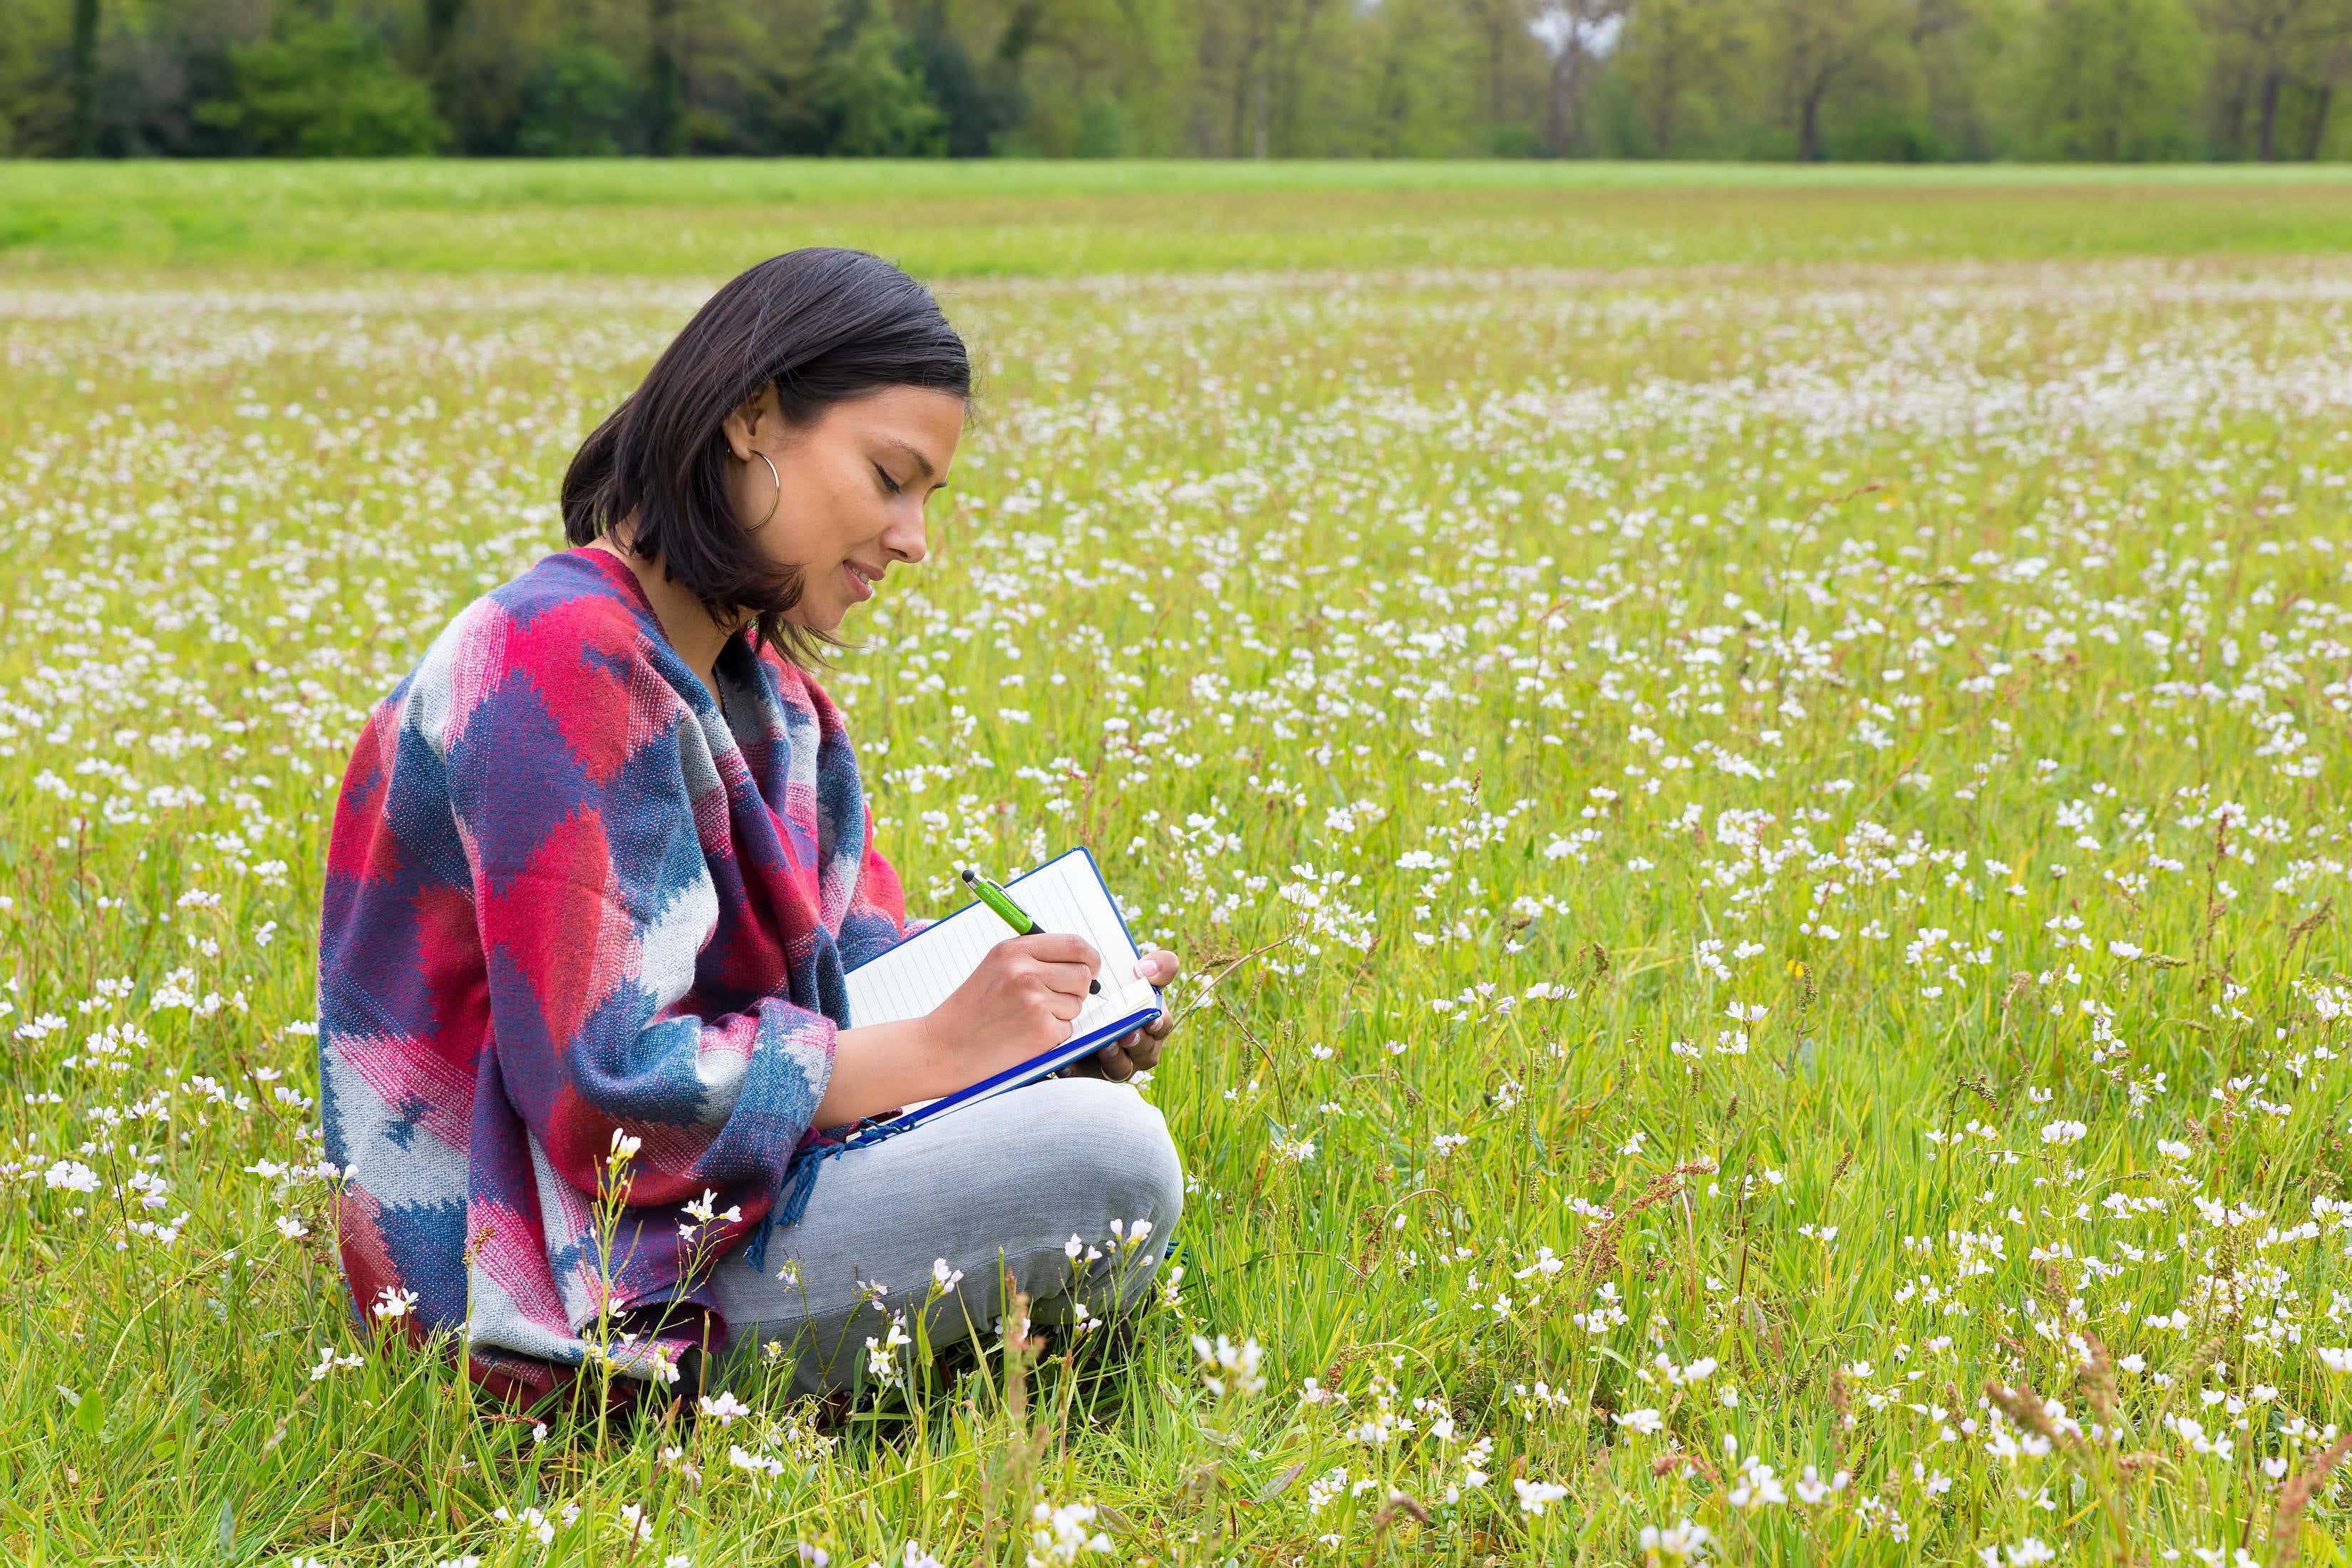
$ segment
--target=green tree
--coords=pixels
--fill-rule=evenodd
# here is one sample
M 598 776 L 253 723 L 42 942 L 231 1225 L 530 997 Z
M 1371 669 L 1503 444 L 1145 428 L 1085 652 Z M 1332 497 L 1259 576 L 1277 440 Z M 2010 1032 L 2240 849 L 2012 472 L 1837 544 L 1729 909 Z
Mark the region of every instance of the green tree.
M 526 88 L 515 135 L 515 151 L 529 156 L 610 156 L 622 152 L 622 138 L 633 102 L 632 84 L 620 59 L 605 48 L 577 36 L 565 36 L 550 46 Z
M 2035 149 L 2048 158 L 2144 161 L 2189 156 L 2197 150 L 2193 117 L 2202 91 L 2206 44 L 2183 0 L 2053 0 L 2042 16 L 2032 78 L 2032 106 Z
M 1369 90 L 1370 124 L 1348 151 L 1384 157 L 1446 156 L 1482 149 L 1483 59 L 1478 38 L 1459 8 L 1444 0 L 1385 0 L 1370 38 L 1363 67 Z
M 1198 30 L 1217 9 L 1217 0 L 1197 8 L 1191 0 L 924 0 L 914 26 L 926 86 L 950 121 L 950 152 L 961 152 L 972 138 L 964 128 L 976 121 L 988 124 L 990 151 L 1017 155 L 1080 156 L 1163 154 L 1184 149 L 1183 112 L 1195 102 L 1199 81 Z M 942 48 L 936 66 L 928 35 L 950 36 L 968 65 Z
M 647 151 L 658 156 L 674 156 L 685 152 L 685 90 L 678 42 L 678 0 L 647 0 L 647 51 L 645 132 Z
M 1532 140 L 1532 106 L 1540 95 L 1547 68 L 1538 48 L 1531 48 L 1529 26 L 1537 0 L 1456 0 L 1465 22 L 1475 38 L 1486 145 L 1494 146 L 1507 141 Z
M 2217 55 L 2216 82 L 2221 89 L 2217 117 L 2222 141 L 2267 163 L 2279 158 L 2292 142 L 2282 133 L 2295 116 L 2299 100 L 2313 102 L 2321 132 L 2335 84 L 2347 73 L 2346 47 L 2352 43 L 2352 0 L 2203 0 L 2202 17 Z M 2318 140 L 2306 132 L 2309 145 L 2315 151 Z
M 808 106 L 821 130 L 825 152 L 850 156 L 943 155 L 947 151 L 945 118 L 928 94 L 909 41 L 882 8 L 859 0 L 848 0 L 808 88 Z
M 436 111 L 427 85 L 396 68 L 382 38 L 348 16 L 289 10 L 267 37 L 228 48 L 235 87 L 234 96 L 201 103 L 195 113 L 202 122 L 227 131 L 243 150 L 268 155 L 325 156 L 389 156 L 436 152 L 447 140 L 447 129 Z
M 1967 11 L 1953 25 L 1923 37 L 1916 49 L 1927 122 L 1945 156 L 1972 161 L 2018 155 L 2028 149 L 2029 132 L 2017 113 L 2017 79 L 2031 63 L 2043 0 L 1969 0 Z
M 1304 151 L 1317 129 L 1310 121 L 1309 104 L 1327 96 L 1337 68 L 1352 57 L 1350 32 L 1374 23 L 1371 7 L 1333 5 L 1330 0 L 1204 0 L 1196 10 L 1195 141 L 1235 156 L 1289 156 Z
M 1072 151 L 1074 156 L 1095 158 L 1110 158 L 1123 155 L 1128 151 L 1128 139 L 1123 113 L 1116 95 L 1105 88 L 1092 88 L 1082 96 Z
M 1621 35 L 1630 7 L 1627 0 L 1549 0 L 1538 15 L 1538 23 L 1553 54 L 1548 84 L 1542 137 L 1544 151 L 1558 156 L 1583 145 L 1585 104 Z
M 1725 113 L 1737 111 L 1741 66 L 1753 60 L 1758 44 L 1751 23 L 1752 9 L 1728 0 L 1645 0 L 1633 9 L 1619 54 L 1619 67 L 1640 106 L 1653 152 L 1665 157 L 1720 151 L 1718 131 Z
M 952 157 L 982 157 L 996 150 L 997 137 L 1020 121 L 1024 105 L 1015 73 L 1003 68 L 984 69 L 950 16 L 947 0 L 924 0 L 910 30 L 916 62 L 931 98 L 943 118 L 946 152 Z
M 89 157 L 96 153 L 98 127 L 96 110 L 97 61 L 100 15 L 100 0 L 74 0 L 70 60 L 72 133 L 72 151 L 75 156 Z
M 1835 93 L 1855 90 L 1909 64 L 1913 12 L 1902 0 L 1773 0 L 1764 17 L 1774 53 L 1782 118 L 1795 132 L 1794 155 L 1799 162 L 1813 162 L 1824 153 L 1823 109 Z

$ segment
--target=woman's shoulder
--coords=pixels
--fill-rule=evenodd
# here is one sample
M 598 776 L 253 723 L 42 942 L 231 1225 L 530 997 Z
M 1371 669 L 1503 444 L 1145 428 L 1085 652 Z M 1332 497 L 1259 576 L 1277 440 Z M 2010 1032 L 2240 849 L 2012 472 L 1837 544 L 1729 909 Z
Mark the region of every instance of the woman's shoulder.
M 484 593 L 455 616 L 436 638 L 425 659 L 463 652 L 478 666 L 487 656 L 493 664 L 572 662 L 584 656 L 607 660 L 643 656 L 659 628 L 626 565 L 605 551 L 582 546 L 546 555 L 505 583 Z
M 494 606 L 497 618 L 522 635 L 527 647 L 580 642 L 614 650 L 642 644 L 659 636 L 658 623 L 628 566 L 611 552 L 589 545 L 550 553 L 476 602 Z
M 506 696 L 563 709 L 603 710 L 666 686 L 649 668 L 659 627 L 626 565 L 604 551 L 583 547 L 551 553 L 464 607 L 438 634 L 408 679 L 390 696 L 442 750 L 457 741 L 484 707 Z

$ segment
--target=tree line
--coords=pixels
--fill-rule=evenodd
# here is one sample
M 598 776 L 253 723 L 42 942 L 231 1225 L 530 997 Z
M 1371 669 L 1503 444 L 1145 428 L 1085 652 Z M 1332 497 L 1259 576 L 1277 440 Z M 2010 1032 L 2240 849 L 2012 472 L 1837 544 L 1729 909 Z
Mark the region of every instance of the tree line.
M 0 5 L 0 154 L 55 156 L 768 154 L 1299 157 L 1584 156 L 1778 160 L 2313 160 L 2352 155 L 2337 89 L 2352 82 L 2352 0 L 7 0 Z

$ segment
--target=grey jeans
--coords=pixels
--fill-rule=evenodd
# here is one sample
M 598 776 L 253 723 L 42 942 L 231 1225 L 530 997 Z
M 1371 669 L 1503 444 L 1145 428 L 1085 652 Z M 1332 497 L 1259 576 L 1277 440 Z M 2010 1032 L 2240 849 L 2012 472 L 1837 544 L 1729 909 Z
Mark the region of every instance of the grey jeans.
M 939 1121 L 825 1161 L 801 1220 L 771 1235 L 763 1270 L 751 1269 L 739 1248 L 716 1259 L 712 1279 L 729 1332 L 720 1358 L 731 1370 L 774 1342 L 793 1359 L 795 1394 L 847 1389 L 866 1369 L 868 1337 L 887 1342 L 893 1313 L 911 1338 L 919 1310 L 934 1349 L 972 1336 L 993 1340 L 1004 1302 L 1002 1274 L 1030 1298 L 1032 1323 L 1069 1323 L 1080 1309 L 1098 1319 L 1135 1306 L 1150 1286 L 1183 1205 L 1183 1173 L 1160 1113 L 1130 1087 L 1090 1079 L 1050 1079 L 942 1117 Z M 927 1307 L 939 1263 L 963 1278 Z

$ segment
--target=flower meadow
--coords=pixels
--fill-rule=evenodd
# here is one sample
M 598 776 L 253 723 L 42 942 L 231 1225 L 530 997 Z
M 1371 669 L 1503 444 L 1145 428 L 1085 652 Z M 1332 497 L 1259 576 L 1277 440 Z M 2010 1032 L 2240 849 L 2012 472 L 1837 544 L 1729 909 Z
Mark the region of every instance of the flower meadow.
M 635 1424 L 478 1413 L 448 1363 L 350 1310 L 336 1271 L 317 1107 L 312 954 L 327 817 L 361 716 L 462 605 L 561 542 L 553 492 L 571 451 L 719 280 L 392 277 L 266 289 L 236 278 L 0 287 L 0 1282 L 12 1352 L 0 1376 L 0 1540 L 11 1560 L 344 1563 L 2331 1563 L 2352 1520 L 2352 991 L 2345 947 L 2352 650 L 2352 270 L 2338 262 L 2118 259 L 1603 274 L 1532 269 L 1139 275 L 943 282 L 984 384 L 924 562 L 854 615 L 832 675 L 913 912 L 946 913 L 962 862 L 1012 874 L 1078 843 L 1096 850 L 1139 940 L 1177 950 L 1180 1025 L 1150 1082 L 1192 1174 L 1180 1252 L 1124 1363 L 1011 1325 L 967 1366 L 925 1366 L 891 1333 L 854 1410 L 792 1405 L 774 1367 Z

